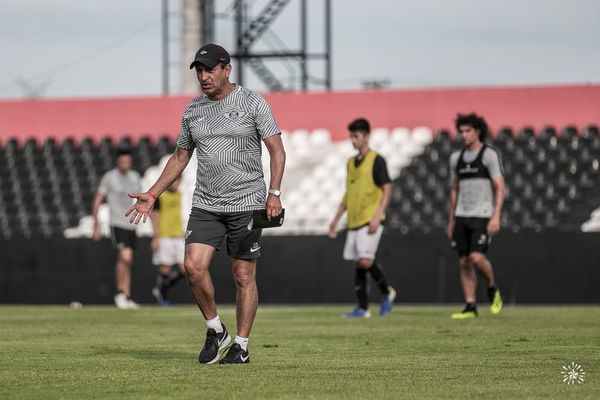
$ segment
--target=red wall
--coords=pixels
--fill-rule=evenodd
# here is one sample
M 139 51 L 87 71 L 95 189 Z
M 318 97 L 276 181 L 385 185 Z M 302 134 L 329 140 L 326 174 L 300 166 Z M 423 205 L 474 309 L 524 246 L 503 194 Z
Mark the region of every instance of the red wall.
M 518 128 L 528 125 L 538 129 L 550 123 L 559 129 L 569 123 L 581 127 L 591 123 L 600 124 L 600 84 L 575 86 L 462 88 L 413 90 L 375 91 L 321 93 L 282 93 L 265 95 L 272 107 L 280 125 L 284 130 L 325 128 L 330 130 L 335 139 L 346 137 L 345 127 L 351 119 L 360 116 L 370 119 L 373 126 L 398 127 L 428 126 L 433 129 L 450 128 L 456 112 L 478 112 L 485 116 L 493 130 L 506 125 Z M 108 134 L 118 136 L 125 134 L 135 137 L 146 135 L 156 137 L 166 133 L 175 136 L 179 128 L 181 113 L 189 101 L 189 97 L 145 97 L 136 98 L 0 101 L 0 141 L 14 136 L 20 139 L 53 136 L 58 139 L 69 136 L 76 137 L 91 136 L 97 138 Z

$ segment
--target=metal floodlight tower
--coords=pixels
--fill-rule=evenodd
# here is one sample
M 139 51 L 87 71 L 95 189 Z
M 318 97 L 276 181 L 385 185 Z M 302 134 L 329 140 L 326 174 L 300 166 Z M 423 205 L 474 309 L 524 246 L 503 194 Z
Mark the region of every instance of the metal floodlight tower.
M 272 23 L 288 4 L 292 0 L 270 0 L 263 9 L 258 16 L 250 18 L 246 12 L 247 0 L 235 0 L 235 25 L 236 53 L 230 56 L 238 61 L 237 76 L 237 82 L 244 85 L 244 68 L 247 64 L 270 91 L 283 91 L 287 90 L 283 84 L 268 68 L 264 62 L 265 59 L 285 59 L 299 63 L 301 74 L 300 80 L 302 90 L 307 90 L 309 80 L 321 83 L 327 90 L 331 90 L 331 0 L 324 0 L 324 53 L 309 53 L 307 39 L 308 28 L 307 9 L 307 0 L 300 0 L 300 49 L 296 51 L 277 51 L 255 52 L 251 51 L 252 45 L 262 36 Z M 321 59 L 325 61 L 325 77 L 321 79 L 310 78 L 308 71 L 308 59 Z
M 190 73 L 188 68 L 189 60 L 193 59 L 196 51 L 202 44 L 213 41 L 214 33 L 214 0 L 176 0 L 179 4 L 172 5 L 173 0 L 161 0 L 162 40 L 162 92 L 164 96 L 174 92 L 185 94 L 195 94 L 198 90 L 198 82 L 194 75 Z M 171 83 L 173 76 L 171 68 L 177 68 L 179 73 L 179 90 L 173 91 Z M 170 47 L 172 43 L 178 44 L 174 50 Z M 175 24 L 169 23 L 175 18 Z
M 324 51 L 320 53 L 308 51 L 308 25 L 307 0 L 299 0 L 300 48 L 294 51 L 278 50 L 258 52 L 252 51 L 253 46 L 269 28 L 272 23 L 292 0 L 269 0 L 257 16 L 249 16 L 247 12 L 249 0 L 232 0 L 230 9 L 234 10 L 235 53 L 230 56 L 237 61 L 237 82 L 243 85 L 245 70 L 248 66 L 270 91 L 284 91 L 294 89 L 285 86 L 277 76 L 268 67 L 264 60 L 276 59 L 297 64 L 300 72 L 300 89 L 306 91 L 309 87 L 309 83 L 320 85 L 328 90 L 332 90 L 331 45 L 331 0 L 321 0 L 324 7 Z M 198 84 L 194 75 L 189 73 L 186 62 L 192 59 L 199 45 L 215 40 L 216 32 L 216 20 L 219 16 L 215 12 L 215 0 L 179 0 L 180 7 L 173 10 L 170 6 L 171 0 L 162 0 L 162 93 L 167 95 L 173 92 L 171 81 L 172 76 L 170 72 L 172 67 L 177 67 L 179 71 L 179 94 L 192 94 L 197 92 Z M 324 60 L 324 78 L 318 78 L 309 74 L 309 60 Z M 178 17 L 180 22 L 179 34 L 174 34 L 170 21 L 172 17 Z M 174 55 L 170 45 L 174 41 L 180 45 L 178 58 Z M 285 47 L 283 43 L 278 47 Z

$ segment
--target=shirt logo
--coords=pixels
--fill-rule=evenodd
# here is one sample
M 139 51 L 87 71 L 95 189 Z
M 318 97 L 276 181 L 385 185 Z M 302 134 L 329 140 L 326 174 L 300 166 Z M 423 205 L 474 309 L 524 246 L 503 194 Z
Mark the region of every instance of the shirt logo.
M 236 110 L 231 111 L 231 112 L 224 114 L 224 117 L 234 121 L 240 118 L 241 114 L 241 113 Z
M 475 168 L 471 168 L 470 164 L 466 164 L 466 167 L 459 169 L 459 173 L 462 174 L 467 174 L 472 173 L 470 174 L 475 174 L 478 172 L 478 168 L 474 167 Z

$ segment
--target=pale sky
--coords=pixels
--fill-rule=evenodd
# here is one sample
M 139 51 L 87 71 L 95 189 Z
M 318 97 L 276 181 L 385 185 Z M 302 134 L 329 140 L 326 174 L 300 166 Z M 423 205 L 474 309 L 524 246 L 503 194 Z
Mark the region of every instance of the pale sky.
M 600 83 L 600 0 L 507 0 L 501 1 L 451 0 L 333 0 L 333 85 L 336 90 L 360 89 L 365 79 L 389 80 L 389 88 L 495 85 L 563 84 Z M 20 98 L 46 84 L 42 98 L 159 95 L 161 91 L 161 49 L 160 0 L 1 0 L 0 5 L 0 47 L 3 53 L 0 68 L 0 99 Z M 291 51 L 299 47 L 298 0 L 292 0 L 265 36 L 255 45 L 255 50 L 273 49 L 280 40 Z M 229 13 L 232 0 L 218 0 L 217 10 L 222 16 L 217 22 L 216 41 L 233 52 L 233 27 Z M 309 0 L 310 24 L 310 51 L 322 51 L 322 0 Z M 285 84 L 291 85 L 298 71 L 294 64 L 269 61 L 268 66 L 279 75 Z M 248 70 L 245 85 L 260 92 L 266 89 Z M 322 64 L 313 61 L 310 66 L 311 75 L 322 78 Z M 253 16 L 265 5 L 265 0 L 255 0 L 250 8 Z M 178 86 L 178 68 L 173 66 L 171 87 Z M 178 61 L 176 38 L 172 38 L 174 59 Z M 174 37 L 178 27 L 177 17 L 171 17 Z M 173 11 L 178 8 L 179 0 L 171 0 Z

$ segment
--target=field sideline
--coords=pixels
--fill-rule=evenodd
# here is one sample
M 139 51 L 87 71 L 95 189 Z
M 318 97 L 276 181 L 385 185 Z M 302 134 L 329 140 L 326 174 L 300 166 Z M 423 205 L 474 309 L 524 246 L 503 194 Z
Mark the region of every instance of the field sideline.
M 507 307 L 499 316 L 493 316 L 484 308 L 478 320 L 454 321 L 448 317 L 459 306 L 398 306 L 387 318 L 373 317 L 368 320 L 346 320 L 338 317 L 352 306 L 260 306 L 250 344 L 251 363 L 247 365 L 199 365 L 196 358 L 204 339 L 205 328 L 198 311 L 192 305 L 164 309 L 148 306 L 140 310 L 120 310 L 106 306 L 86 306 L 78 310 L 57 306 L 0 306 L 0 399 L 108 398 L 125 399 L 193 398 L 218 399 L 464 399 L 468 398 L 503 399 L 535 398 L 542 399 L 600 399 L 600 306 L 558 307 Z M 581 364 L 586 373 L 584 383 L 568 385 L 562 382 L 561 367 L 572 362 Z M 234 308 L 230 306 L 219 309 L 223 321 L 235 333 Z

